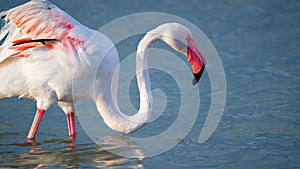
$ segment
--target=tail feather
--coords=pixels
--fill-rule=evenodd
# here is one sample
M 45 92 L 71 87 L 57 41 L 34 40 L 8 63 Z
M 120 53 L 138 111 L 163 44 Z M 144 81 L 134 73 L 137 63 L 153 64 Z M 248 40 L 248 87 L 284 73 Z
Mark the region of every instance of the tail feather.
M 2 20 L 2 23 L 0 31 L 0 63 L 5 60 L 11 56 L 15 55 L 19 52 L 8 48 L 11 46 L 10 42 L 18 33 L 17 29 L 16 28 L 7 18 L 7 11 L 2 11 L 4 12 L 0 12 L 0 16 Z
M 4 11 L 0 12 L 0 18 L 4 21 L 0 22 L 1 23 L 0 36 L 0 40 L 2 43 L 5 36 L 6 36 L 9 30 L 8 27 L 10 26 L 7 26 L 7 21 L 5 19 L 7 15 L 7 11 Z
M 0 18 L 3 19 L 6 17 L 7 13 L 7 11 L 3 11 L 1 12 L 0 13 Z

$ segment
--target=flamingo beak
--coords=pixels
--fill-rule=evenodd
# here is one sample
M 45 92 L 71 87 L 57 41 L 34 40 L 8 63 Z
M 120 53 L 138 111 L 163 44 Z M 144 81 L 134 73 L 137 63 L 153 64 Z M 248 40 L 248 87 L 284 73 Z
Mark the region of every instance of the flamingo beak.
M 188 61 L 192 66 L 192 71 L 194 75 L 193 84 L 194 85 L 196 85 L 200 79 L 202 75 L 205 68 L 206 61 L 205 57 L 203 53 L 200 49 L 195 42 L 193 38 L 188 35 L 186 38 L 188 43 L 187 50 L 187 55 Z

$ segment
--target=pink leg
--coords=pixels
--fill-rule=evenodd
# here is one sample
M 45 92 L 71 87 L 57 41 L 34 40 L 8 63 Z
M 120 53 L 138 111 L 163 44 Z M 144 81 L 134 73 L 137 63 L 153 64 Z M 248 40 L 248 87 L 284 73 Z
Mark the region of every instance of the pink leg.
M 45 110 L 39 109 L 38 109 L 35 116 L 33 121 L 32 124 L 31 128 L 28 134 L 27 139 L 31 139 L 30 140 L 34 139 L 36 133 L 38 129 L 40 123 L 44 114 Z
M 74 139 L 76 135 L 75 120 L 74 116 L 74 112 L 72 112 L 66 115 L 67 117 L 68 126 L 69 136 L 70 139 Z

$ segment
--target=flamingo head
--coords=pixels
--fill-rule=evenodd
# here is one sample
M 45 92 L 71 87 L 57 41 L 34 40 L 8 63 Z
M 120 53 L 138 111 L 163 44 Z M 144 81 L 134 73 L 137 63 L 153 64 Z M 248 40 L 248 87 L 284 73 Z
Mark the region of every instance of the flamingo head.
M 205 68 L 206 60 L 204 53 L 202 52 L 196 43 L 192 36 L 192 34 L 190 30 L 186 27 L 178 23 L 169 23 L 158 26 L 159 32 L 164 32 L 160 35 L 161 39 L 175 50 L 187 56 L 187 61 L 191 64 L 194 77 L 193 81 L 193 85 L 196 85 L 200 79 L 202 75 Z

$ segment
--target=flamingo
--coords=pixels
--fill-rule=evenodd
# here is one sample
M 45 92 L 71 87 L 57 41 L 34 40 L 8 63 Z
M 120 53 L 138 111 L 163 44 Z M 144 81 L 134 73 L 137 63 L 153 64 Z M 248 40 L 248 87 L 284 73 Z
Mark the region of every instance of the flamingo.
M 149 118 L 152 106 L 151 87 L 149 73 L 147 69 L 147 50 L 153 42 L 159 40 L 163 41 L 177 51 L 187 56 L 187 60 L 191 64 L 192 72 L 194 76 L 193 84 L 195 85 L 199 80 L 204 70 L 206 61 L 203 53 L 199 48 L 193 38 L 191 31 L 186 27 L 179 23 L 166 23 L 158 26 L 144 35 L 138 45 L 136 55 L 136 72 L 138 87 L 140 94 L 140 107 L 137 113 L 131 116 L 122 113 L 115 102 L 117 95 L 116 93 L 118 86 L 113 80 L 114 73 L 118 71 L 119 59 L 118 53 L 114 45 L 109 38 L 102 34 L 83 25 L 58 7 L 47 0 L 32 0 L 24 4 L 0 13 L 1 18 L 5 21 L 0 33 L 0 42 L 2 42 L 0 49 L 0 98 L 18 97 L 23 98 L 29 98 L 36 101 L 37 110 L 27 137 L 30 140 L 34 140 L 40 123 L 45 112 L 52 104 L 57 103 L 66 115 L 68 127 L 69 138 L 74 139 L 76 134 L 74 115 L 74 102 L 79 99 L 84 98 L 88 98 L 94 101 L 104 121 L 111 129 L 124 133 L 129 133 L 134 131 L 141 127 Z M 97 68 L 96 85 L 96 94 L 92 94 L 84 89 L 84 86 L 80 86 L 76 96 L 72 92 L 72 82 L 76 79 L 83 79 L 89 76 Z M 99 67 L 94 62 L 95 58 L 102 61 Z

